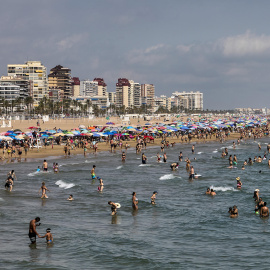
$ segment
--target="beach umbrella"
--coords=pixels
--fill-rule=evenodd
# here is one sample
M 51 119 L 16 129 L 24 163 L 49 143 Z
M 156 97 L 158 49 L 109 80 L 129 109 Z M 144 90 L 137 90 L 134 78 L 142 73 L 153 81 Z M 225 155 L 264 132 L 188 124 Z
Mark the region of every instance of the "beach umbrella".
M 80 130 L 81 129 L 85 129 L 86 128 L 85 125 L 79 125 Z
M 38 127 L 28 127 L 28 129 L 38 129 Z
M 115 123 L 111 122 L 107 122 L 106 125 L 115 125 Z
M 47 132 L 51 134 L 55 134 L 57 132 L 54 130 L 48 130 Z

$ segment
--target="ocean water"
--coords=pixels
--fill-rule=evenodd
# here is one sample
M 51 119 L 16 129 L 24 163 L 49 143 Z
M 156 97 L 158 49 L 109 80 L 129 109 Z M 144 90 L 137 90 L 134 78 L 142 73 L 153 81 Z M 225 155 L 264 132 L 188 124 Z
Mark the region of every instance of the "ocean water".
M 253 190 L 259 188 L 263 201 L 270 202 L 269 168 L 266 160 L 261 163 L 241 169 L 244 160 L 259 155 L 263 156 L 269 139 L 263 138 L 255 142 L 251 140 L 242 143 L 235 149 L 231 148 L 232 142 L 221 144 L 214 142 L 195 145 L 195 154 L 191 155 L 191 145 L 178 144 L 165 150 L 168 157 L 168 163 L 156 163 L 156 157 L 159 147 L 148 147 L 144 152 L 148 158 L 146 166 L 141 164 L 140 155 L 136 155 L 134 149 L 128 149 L 126 162 L 122 164 L 120 151 L 113 153 L 105 152 L 85 157 L 79 155 L 68 158 L 60 157 L 48 157 L 49 173 L 35 173 L 37 166 L 42 166 L 42 159 L 18 163 L 17 162 L 1 163 L 0 216 L 1 234 L 0 259 L 0 269 L 230 269 L 255 269 L 259 264 L 261 269 L 269 269 L 269 248 L 270 243 L 269 220 L 254 215 Z M 36 230 L 43 236 L 47 228 L 51 227 L 55 243 L 47 245 L 45 239 L 37 239 L 37 245 L 31 245 L 28 236 L 29 221 L 37 216 L 41 217 L 41 225 Z M 184 162 L 180 163 L 179 169 L 172 173 L 169 164 L 178 160 L 179 151 L 191 159 L 196 173 L 202 175 L 198 180 L 189 181 Z M 236 169 L 228 169 L 228 160 L 220 158 L 223 147 L 229 147 L 229 154 L 236 154 L 239 161 Z M 4 190 L 5 174 L 13 168 L 18 178 L 11 193 Z M 90 171 L 94 163 L 96 167 L 96 175 L 102 177 L 104 184 L 104 191 L 100 194 L 97 189 L 99 182 L 90 180 Z M 108 201 L 119 202 L 122 206 L 118 211 L 117 215 L 112 217 Z M 38 192 L 43 180 L 48 188 L 48 199 L 40 199 Z M 131 200 L 133 191 L 137 192 L 140 207 L 135 213 L 132 209 Z M 239 217 L 234 219 L 229 218 L 227 210 L 234 205 L 238 205 Z M 205 196 L 206 187 L 213 187 L 217 193 L 216 197 Z M 150 198 L 154 190 L 158 191 L 156 205 L 150 205 Z M 61 170 L 57 175 L 52 172 L 52 162 L 58 162 Z M 240 176 L 243 184 L 242 190 L 237 190 L 235 177 Z M 75 201 L 67 201 L 69 194 L 73 194 Z M 258 150 L 258 141 L 262 146 L 262 151 Z

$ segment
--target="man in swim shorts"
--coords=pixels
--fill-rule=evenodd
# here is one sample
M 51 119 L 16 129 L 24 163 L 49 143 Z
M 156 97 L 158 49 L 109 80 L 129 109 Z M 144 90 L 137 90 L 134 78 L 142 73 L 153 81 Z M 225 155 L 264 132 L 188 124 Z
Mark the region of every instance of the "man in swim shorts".
M 194 180 L 194 176 L 195 174 L 193 165 L 192 167 L 191 165 L 189 178 L 190 180 Z
M 36 243 L 36 236 L 40 237 L 40 236 L 36 230 L 36 226 L 38 226 L 41 224 L 37 222 L 41 221 L 40 220 L 39 216 L 38 218 L 37 216 L 36 218 L 30 221 L 29 228 L 29 233 L 28 235 L 32 244 Z
M 93 167 L 91 171 L 91 177 L 92 179 L 96 179 L 95 171 L 96 165 L 93 165 Z
M 46 160 L 44 160 L 43 165 L 43 171 L 47 171 L 48 169 L 48 164 Z

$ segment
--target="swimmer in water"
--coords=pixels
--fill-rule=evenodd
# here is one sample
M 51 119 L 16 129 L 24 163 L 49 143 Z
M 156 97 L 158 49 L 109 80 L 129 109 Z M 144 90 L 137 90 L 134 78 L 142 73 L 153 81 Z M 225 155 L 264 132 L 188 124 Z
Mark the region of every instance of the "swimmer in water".
M 238 177 L 236 178 L 237 182 L 237 188 L 240 189 L 241 189 L 242 185 L 242 182 L 240 181 L 240 177 Z
M 215 196 L 216 194 L 216 192 L 212 189 L 211 188 L 210 194 L 211 196 Z
M 152 196 L 151 197 L 151 204 L 153 205 L 157 204 L 155 203 L 156 195 L 159 193 L 156 191 L 154 191 Z
M 175 162 L 170 165 L 172 171 L 174 171 L 178 168 L 179 164 L 177 161 L 177 163 Z
M 133 192 L 132 195 L 132 206 L 134 210 L 138 210 L 138 200 L 136 196 L 136 192 Z
M 37 171 L 38 172 L 40 172 L 41 168 L 40 170 L 40 166 L 38 166 Z
M 245 170 L 245 166 L 243 164 L 242 169 L 243 170 Z
M 267 206 L 266 207 L 267 203 L 265 201 L 264 204 L 261 208 L 260 211 L 260 216 L 263 217 L 268 217 L 269 215 L 269 210 Z
M 160 162 L 161 158 L 160 154 L 158 152 L 157 154 L 157 162 Z
M 74 200 L 73 195 L 69 195 L 68 199 L 66 200 L 70 201 L 73 201 Z
M 211 192 L 210 188 L 207 188 L 207 190 L 205 194 L 208 195 L 212 194 L 211 193 Z
M 111 213 L 112 211 L 111 215 L 115 215 L 117 212 L 117 205 L 111 201 L 108 202 L 108 203 L 111 207 Z
M 45 185 L 45 182 L 42 182 L 42 184 L 41 188 L 40 188 L 38 193 L 40 193 L 40 191 L 42 191 L 42 195 L 41 198 L 43 199 L 44 198 L 48 198 L 47 194 L 46 196 L 46 191 L 49 191 L 50 192 Z
M 231 218 L 235 218 L 238 217 L 238 210 L 236 205 L 235 204 L 231 210 L 230 215 Z
M 100 177 L 96 178 L 99 180 L 99 184 L 98 189 L 99 192 L 102 192 L 104 188 L 104 184 L 102 179 Z
M 142 154 L 142 164 L 146 164 L 147 158 L 145 154 L 143 152 Z
M 44 236 L 40 236 L 40 238 L 45 238 L 46 237 L 47 244 L 48 243 L 52 243 L 53 241 L 53 237 L 51 233 L 51 229 L 49 227 L 46 231 L 46 234 Z

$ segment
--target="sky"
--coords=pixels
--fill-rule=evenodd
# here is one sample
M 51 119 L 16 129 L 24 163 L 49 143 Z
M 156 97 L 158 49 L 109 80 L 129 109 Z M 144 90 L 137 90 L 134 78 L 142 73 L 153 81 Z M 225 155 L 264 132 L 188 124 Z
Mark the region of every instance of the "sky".
M 151 83 L 155 85 L 156 96 L 163 94 L 169 96 L 176 91 L 201 91 L 204 95 L 204 109 L 232 109 L 242 107 L 260 108 L 269 107 L 270 93 L 270 34 L 269 21 L 270 1 L 230 0 L 83 0 L 0 0 L 0 75 L 7 75 L 7 64 L 22 64 L 29 60 L 41 61 L 47 68 L 47 72 L 58 64 L 71 69 L 72 76 L 92 80 L 96 77 L 104 78 L 110 92 L 114 91 L 118 78 L 126 78 L 142 84 Z

